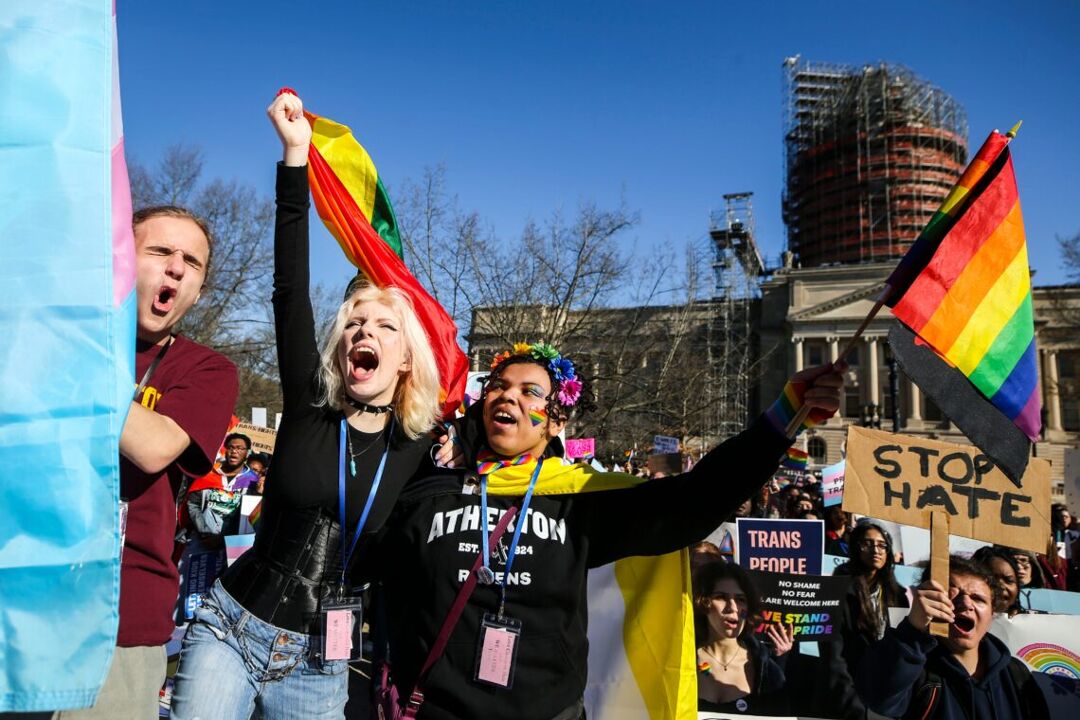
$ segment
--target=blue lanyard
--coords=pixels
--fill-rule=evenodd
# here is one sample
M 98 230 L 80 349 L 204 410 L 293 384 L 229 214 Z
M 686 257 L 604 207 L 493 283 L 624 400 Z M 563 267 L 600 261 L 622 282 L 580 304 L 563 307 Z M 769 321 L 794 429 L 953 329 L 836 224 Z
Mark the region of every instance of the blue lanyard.
M 505 598 L 506 588 L 522 529 L 527 520 L 527 512 L 540 472 L 543 463 L 543 459 L 538 459 L 526 493 L 522 502 L 521 509 L 515 522 L 515 527 L 506 562 L 506 566 L 502 583 L 502 600 L 500 604 L 499 615 L 501 616 Z M 483 566 L 489 570 L 490 560 L 487 493 L 487 474 L 481 477 L 481 520 L 482 536 Z
M 345 576 L 349 559 L 353 553 L 367 521 L 382 478 L 390 447 L 390 443 L 394 428 L 395 417 L 391 416 L 387 438 L 386 445 L 376 472 L 351 543 L 346 547 L 345 487 L 346 483 L 347 423 L 343 416 L 341 422 L 339 440 L 339 511 L 342 563 L 342 569 L 341 586 L 345 585 Z

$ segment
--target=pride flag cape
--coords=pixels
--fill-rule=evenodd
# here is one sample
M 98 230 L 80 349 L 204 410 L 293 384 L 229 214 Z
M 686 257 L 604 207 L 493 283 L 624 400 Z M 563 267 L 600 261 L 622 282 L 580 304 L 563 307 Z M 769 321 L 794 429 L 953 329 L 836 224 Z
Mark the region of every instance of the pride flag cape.
M 356 140 L 348 127 L 309 112 L 304 112 L 313 129 L 312 145 L 309 154 L 309 179 L 312 197 L 320 218 L 339 243 L 348 259 L 372 282 L 381 287 L 391 286 L 399 288 L 409 296 L 431 344 L 439 371 L 444 417 L 453 417 L 463 399 L 469 362 L 457 344 L 457 326 L 442 307 L 424 288 L 405 266 L 395 217 L 387 195 L 370 156 Z
M 16 0 L 0 3 L 0 82 L 5 92 L 0 108 L 0 287 L 4 288 L 0 309 L 0 467 L 0 712 L 27 712 L 88 707 L 96 700 L 114 649 L 118 623 L 120 535 L 118 438 L 134 391 L 135 277 L 130 201 L 122 135 L 113 0 L 70 3 Z
M 622 720 L 626 718 L 648 718 L 652 720 L 690 720 L 697 717 L 696 660 L 688 554 L 686 549 L 662 556 L 626 558 L 589 572 L 589 677 L 585 693 L 586 715 L 595 720 Z M 630 487 L 644 481 L 632 475 L 599 471 L 583 463 L 564 465 L 558 457 L 545 460 L 534 493 L 540 495 L 592 492 Z M 521 496 L 526 492 L 535 464 L 531 463 L 499 469 L 488 476 L 488 493 Z
M 1022 218 L 1008 137 L 995 131 L 991 133 L 943 204 L 887 281 L 892 290 L 887 301 L 901 325 L 890 332 L 890 345 L 907 373 L 953 422 L 1019 486 L 1030 452 L 1030 443 L 1037 440 L 1041 426 L 1030 276 Z

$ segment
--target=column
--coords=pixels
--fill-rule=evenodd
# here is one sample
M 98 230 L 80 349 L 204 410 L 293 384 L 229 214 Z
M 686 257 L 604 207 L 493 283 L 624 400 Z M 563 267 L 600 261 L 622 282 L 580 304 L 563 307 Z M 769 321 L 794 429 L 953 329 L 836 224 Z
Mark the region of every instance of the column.
M 910 388 L 909 397 L 908 417 L 912 420 L 922 420 L 921 409 L 921 392 L 919 387 L 909 379 L 907 381 Z
M 1048 413 L 1047 420 L 1049 430 L 1062 431 L 1061 418 L 1061 409 L 1059 387 L 1058 363 L 1056 350 L 1047 350 L 1044 357 L 1046 365 L 1044 375 L 1045 379 L 1046 403 Z
M 803 338 L 793 338 L 794 350 L 794 372 L 799 372 L 803 369 L 804 363 L 803 342 L 804 344 Z
M 868 386 L 867 400 L 869 404 L 876 405 L 881 407 L 880 396 L 879 374 L 878 361 L 878 338 L 868 338 L 867 343 L 868 353 L 866 375 Z
M 834 364 L 838 359 L 838 353 L 839 349 L 838 344 L 838 338 L 834 336 L 830 336 L 827 338 L 829 349 L 829 361 Z

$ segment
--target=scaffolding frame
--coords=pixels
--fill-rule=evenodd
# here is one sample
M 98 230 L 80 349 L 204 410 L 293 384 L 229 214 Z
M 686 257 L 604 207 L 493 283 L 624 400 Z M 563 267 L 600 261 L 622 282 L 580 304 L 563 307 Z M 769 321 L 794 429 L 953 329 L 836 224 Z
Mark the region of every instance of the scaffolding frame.
M 760 295 L 759 279 L 767 273 L 755 237 L 751 191 L 723 195 L 724 211 L 710 214 L 710 234 L 714 253 L 713 268 L 716 280 L 713 302 L 714 310 L 707 328 L 707 343 L 710 374 L 706 400 L 712 410 L 705 434 L 715 440 L 736 434 L 744 429 L 749 416 L 755 343 L 751 342 L 754 325 L 753 310 Z
M 785 180 L 782 211 L 787 229 L 787 248 L 803 268 L 836 263 L 881 261 L 901 257 L 933 215 L 962 172 L 967 156 L 967 120 L 962 106 L 941 89 L 921 79 L 905 67 L 881 63 L 860 68 L 830 63 L 811 63 L 796 56 L 783 61 Z

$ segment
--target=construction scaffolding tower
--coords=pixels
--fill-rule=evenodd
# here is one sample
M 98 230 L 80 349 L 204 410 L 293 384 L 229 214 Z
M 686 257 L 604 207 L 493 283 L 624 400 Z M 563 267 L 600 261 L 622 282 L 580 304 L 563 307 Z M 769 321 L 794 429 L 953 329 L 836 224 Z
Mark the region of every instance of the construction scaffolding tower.
M 752 340 L 755 300 L 760 297 L 759 280 L 766 271 L 754 235 L 752 192 L 724 194 L 724 213 L 712 213 L 710 217 L 710 236 L 713 243 L 716 284 L 713 303 L 715 308 L 708 329 L 707 342 L 710 372 L 709 397 L 704 398 L 712 410 L 706 433 L 714 438 L 730 437 L 744 429 L 748 418 L 755 344 Z
M 962 171 L 967 157 L 967 120 L 962 106 L 945 92 L 914 75 L 909 69 L 884 63 L 861 68 L 803 61 L 797 56 L 784 60 L 785 132 L 785 190 L 782 203 L 790 250 L 801 267 L 813 267 L 825 264 L 878 261 L 901 257 L 940 205 Z

